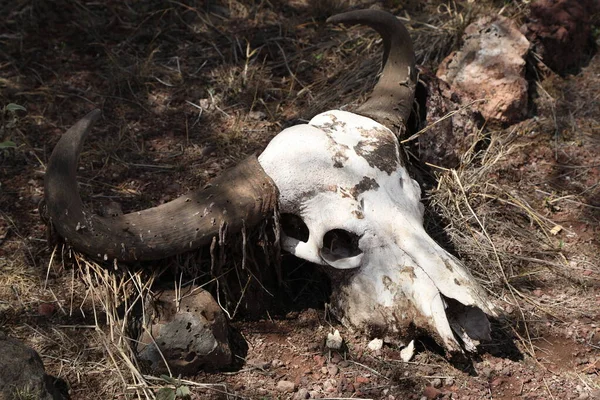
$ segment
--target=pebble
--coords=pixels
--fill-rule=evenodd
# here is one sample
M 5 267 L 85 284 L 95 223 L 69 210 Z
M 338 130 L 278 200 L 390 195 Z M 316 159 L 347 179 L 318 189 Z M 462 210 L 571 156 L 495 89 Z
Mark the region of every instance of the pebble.
M 489 379 L 492 374 L 492 369 L 488 367 L 484 367 L 483 369 L 482 367 L 480 374 L 484 377 Z
M 440 388 L 442 386 L 442 382 L 441 379 L 437 378 L 436 378 L 431 381 L 433 388 Z
M 38 311 L 39 315 L 46 317 L 50 317 L 54 314 L 56 310 L 56 306 L 54 304 L 50 303 L 40 303 L 38 306 Z
M 285 364 L 282 360 L 276 359 L 274 359 L 271 363 L 272 366 L 276 368 L 283 366 Z
M 293 382 L 285 380 L 282 380 L 277 383 L 276 388 L 279 392 L 293 392 L 295 388 L 295 384 Z
M 248 364 L 257 368 L 263 369 L 267 369 L 271 366 L 271 362 L 263 360 L 255 359 L 251 360 L 248 360 Z
M 338 374 L 339 370 L 339 368 L 335 365 L 329 365 L 327 368 L 328 373 L 332 376 L 336 376 Z
M 296 392 L 292 399 L 295 400 L 303 400 L 308 399 L 311 397 L 309 391 L 305 388 L 300 388 L 297 393 Z
M 454 385 L 455 381 L 454 378 L 447 378 L 446 380 L 445 378 L 445 383 L 447 386 L 451 386 Z
M 438 397 L 442 395 L 442 392 L 432 386 L 426 386 L 423 392 L 424 397 L 429 400 L 437 399 Z
M 336 364 L 340 363 L 343 360 L 341 355 L 338 353 L 334 353 L 331 358 L 331 363 Z
M 323 384 L 323 389 L 327 392 L 331 393 L 335 391 L 336 391 L 337 382 L 335 380 L 331 379 L 327 379 Z
M 323 356 L 319 355 L 315 355 L 313 358 L 313 359 L 317 364 L 319 366 L 323 366 L 325 362 L 325 358 Z
M 310 398 L 316 399 L 321 397 L 319 392 L 312 390 L 314 391 L 309 391 L 309 397 L 310 395 L 309 399 Z

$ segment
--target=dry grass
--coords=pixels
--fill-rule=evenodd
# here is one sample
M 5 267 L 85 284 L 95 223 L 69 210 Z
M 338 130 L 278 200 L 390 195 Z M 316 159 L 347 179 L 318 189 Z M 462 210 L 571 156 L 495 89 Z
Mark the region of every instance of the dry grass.
M 257 265 L 278 260 L 277 246 L 247 252 L 238 237 L 234 253 L 225 255 L 224 248 L 169 260 L 152 270 L 117 265 L 108 267 L 59 247 L 49 251 L 34 205 L 23 200 L 42 190 L 33 173 L 43 167 L 52 143 L 70 122 L 93 105 L 101 105 L 109 118 L 97 127 L 82 156 L 82 194 L 96 205 L 106 199 L 119 199 L 127 210 L 155 205 L 203 183 L 229 165 L 264 146 L 282 127 L 330 108 L 351 108 L 374 83 L 381 59 L 377 36 L 361 28 L 322 27 L 320 19 L 350 3 L 339 0 L 289 2 L 294 11 L 264 1 L 247 7 L 246 2 L 226 1 L 212 8 L 193 7 L 177 2 L 148 1 L 145 9 L 114 3 L 109 12 L 78 2 L 64 7 L 74 30 L 51 43 L 58 57 L 26 66 L 0 49 L 1 105 L 13 98 L 29 102 L 27 117 L 10 132 L 20 149 L 0 155 L 0 160 L 15 166 L 3 176 L 3 191 L 9 178 L 19 182 L 8 186 L 2 205 L 20 206 L 2 211 L 0 217 L 11 233 L 0 245 L 0 323 L 13 335 L 24 339 L 42 353 L 47 368 L 77 388 L 72 398 L 155 398 L 159 388 L 186 385 L 197 398 L 217 397 L 234 398 L 226 386 L 165 379 L 145 374 L 137 363 L 129 327 L 135 307 L 151 295 L 154 284 L 170 271 L 169 285 L 180 287 L 190 275 L 223 294 L 222 306 L 232 318 L 242 312 L 242 300 L 253 296 L 271 298 L 269 277 L 260 276 Z M 581 311 L 574 296 L 542 302 L 529 290 L 550 275 L 580 288 L 600 275 L 577 281 L 572 275 L 575 254 L 563 251 L 553 218 L 533 200 L 530 192 L 498 177 L 505 173 L 507 161 L 523 152 L 523 137 L 533 130 L 567 127 L 572 132 L 582 127 L 570 112 L 558 112 L 561 119 L 545 126 L 522 125 L 506 131 L 481 131 L 457 170 L 437 170 L 438 187 L 429 193 L 429 205 L 446 221 L 445 231 L 456 251 L 505 310 L 516 309 L 508 323 L 524 336 L 524 349 L 533 348 L 526 322 L 550 315 L 560 320 L 563 314 Z M 479 14 L 491 12 L 492 2 L 428 2 L 427 6 L 402 9 L 395 1 L 385 3 L 401 13 L 414 39 L 419 63 L 433 68 L 458 45 L 464 28 Z M 17 1 L 0 9 L 5 29 L 23 38 L 44 18 L 62 20 L 57 10 L 27 1 Z M 550 206 L 570 202 L 589 203 L 584 194 L 547 193 Z M 47 44 L 25 43 L 3 36 L 8 47 L 29 46 L 30 55 L 43 50 Z M 499 12 L 519 20 L 525 4 L 512 2 Z M 57 307 L 52 323 L 37 310 L 41 302 Z M 559 104 L 569 93 L 545 89 L 552 104 Z M 267 243 L 277 236 L 267 224 L 261 233 Z M 124 35 L 104 31 L 106 20 L 123 30 Z M 83 50 L 68 41 L 79 34 L 85 37 Z M 591 271 L 593 262 L 583 256 L 577 267 Z M 582 132 L 587 137 L 597 130 L 597 124 Z M 370 6 L 374 1 L 355 1 L 354 5 Z M 579 115 L 590 112 L 580 104 Z M 282 274 L 276 270 L 275 287 Z

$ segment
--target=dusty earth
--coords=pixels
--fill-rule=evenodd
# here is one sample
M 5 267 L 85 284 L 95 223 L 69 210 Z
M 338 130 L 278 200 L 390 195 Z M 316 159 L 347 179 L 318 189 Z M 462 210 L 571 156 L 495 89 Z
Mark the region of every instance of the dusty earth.
M 431 212 L 429 228 L 466 262 L 494 297 L 504 316 L 493 322 L 494 338 L 470 359 L 448 359 L 428 337 L 417 339 L 417 355 L 408 364 L 400 361 L 400 349 L 392 343 L 375 352 L 366 348 L 370 339 L 352 334 L 328 317 L 326 303 L 327 288 L 318 272 L 301 275 L 279 307 L 254 319 L 239 317 L 232 322 L 240 337 L 237 366 L 229 371 L 207 372 L 177 380 L 142 375 L 128 364 L 119 338 L 110 334 L 114 324 L 94 288 L 109 280 L 111 265 L 95 270 L 90 262 L 50 240 L 40 214 L 45 163 L 60 134 L 90 109 L 101 108 L 104 116 L 87 142 L 80 163 L 81 196 L 97 211 L 117 200 L 125 211 L 160 204 L 204 183 L 249 154 L 260 151 L 278 131 L 322 110 L 354 102 L 372 84 L 380 55 L 375 35 L 360 29 L 347 30 L 324 25 L 326 16 L 349 7 L 343 1 L 87 2 L 17 0 L 0 6 L 0 108 L 14 102 L 26 110 L 4 109 L 0 123 L 0 329 L 38 350 L 46 367 L 72 399 L 153 397 L 160 387 L 187 387 L 192 398 L 325 398 L 582 399 L 600 398 L 600 57 L 591 53 L 572 69 L 558 75 L 538 64 L 534 55 L 529 62 L 530 107 L 527 118 L 515 126 L 484 126 L 479 151 L 464 159 L 456 174 L 420 164 Z M 353 7 L 379 5 L 405 17 L 416 44 L 419 62 L 434 71 L 441 60 L 459 45 L 462 30 L 478 15 L 501 12 L 521 24 L 526 22 L 527 4 L 484 2 L 351 1 Z M 323 339 L 336 328 L 347 342 L 341 352 L 326 350 Z M 284 255 L 281 268 L 314 269 Z M 462 191 L 478 221 L 461 211 Z M 590 40 L 599 40 L 597 24 Z M 457 175 L 462 186 L 448 183 Z M 162 268 L 156 264 L 136 268 Z

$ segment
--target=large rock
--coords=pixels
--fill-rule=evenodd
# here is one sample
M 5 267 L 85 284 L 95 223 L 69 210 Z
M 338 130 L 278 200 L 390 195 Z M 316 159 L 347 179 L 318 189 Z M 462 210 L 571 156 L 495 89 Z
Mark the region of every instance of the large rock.
M 530 5 L 530 12 L 526 24 L 523 28 L 528 39 L 534 44 L 536 53 L 540 55 L 544 63 L 555 72 L 562 74 L 580 66 L 585 59 L 589 58 L 593 48 L 592 31 L 592 15 L 600 11 L 600 2 L 596 0 L 540 0 Z
M 481 18 L 466 28 L 463 38 L 464 43 L 460 50 L 449 55 L 440 65 L 437 76 L 450 84 L 453 89 L 465 95 L 465 100 L 485 100 L 485 102 L 474 104 L 474 108 L 478 109 L 486 120 L 506 124 L 515 123 L 524 118 L 527 112 L 528 84 L 525 78 L 525 57 L 529 49 L 530 43 L 511 20 L 498 16 L 487 16 Z
M 438 78 L 429 71 L 421 69 L 419 75 L 418 98 L 424 98 L 424 109 L 426 113 L 424 119 L 421 133 L 418 138 L 417 152 L 421 161 L 446 168 L 458 168 L 462 155 L 478 140 L 477 136 L 482 120 L 481 114 L 477 111 L 470 107 L 463 107 L 463 101 L 460 95 L 451 88 L 449 84 Z
M 146 304 L 146 314 L 149 324 L 142 334 L 138 346 L 138 358 L 149 363 L 153 373 L 168 373 L 164 360 L 168 363 L 170 371 L 175 375 L 194 375 L 202 369 L 217 369 L 229 366 L 232 361 L 232 355 L 229 343 L 229 332 L 227 319 L 223 312 L 210 293 L 197 287 L 183 288 L 180 294 L 179 304 L 176 303 L 177 297 L 173 290 L 163 292 Z
M 63 395 L 53 386 L 53 378 L 45 373 L 43 362 L 37 352 L 31 348 L 18 341 L 7 337 L 2 333 L 0 333 L 0 400 L 26 399 L 47 400 L 57 400 L 64 399 Z

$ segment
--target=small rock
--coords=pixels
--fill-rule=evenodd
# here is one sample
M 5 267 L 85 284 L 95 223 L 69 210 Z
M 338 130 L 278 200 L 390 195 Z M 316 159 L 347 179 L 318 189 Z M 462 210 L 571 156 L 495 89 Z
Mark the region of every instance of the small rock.
M 343 368 L 347 368 L 350 364 L 350 362 L 346 360 L 343 360 L 339 362 L 339 367 Z
M 447 378 L 446 380 L 445 378 L 445 383 L 447 386 L 451 386 L 454 385 L 455 381 L 454 378 Z
M 440 388 L 442 386 L 442 382 L 441 379 L 437 378 L 436 378 L 431 381 L 433 388 Z
M 263 360 L 257 359 L 252 359 L 247 361 L 247 364 L 250 366 L 265 370 L 266 369 L 271 368 L 269 367 L 273 364 L 271 362 Z
M 305 388 L 300 388 L 295 394 L 292 399 L 295 400 L 303 400 L 308 399 L 310 398 L 310 394 L 308 390 Z
M 315 390 L 311 391 L 309 391 L 309 397 L 310 395 L 309 399 L 310 398 L 316 399 L 321 397 L 319 392 Z
M 335 380 L 331 379 L 327 379 L 323 384 L 323 389 L 327 392 L 331 393 L 335 391 L 336 391 L 337 382 Z
M 329 365 L 327 368 L 327 370 L 330 376 L 335 376 L 338 374 L 339 370 L 339 368 L 335 365 Z
M 338 353 L 334 353 L 331 358 L 331 363 L 336 364 L 337 364 L 343 360 L 342 356 Z
M 332 333 L 328 333 L 326 341 L 326 346 L 330 349 L 336 350 L 340 350 L 342 346 L 343 342 L 343 340 L 339 332 L 340 331 L 336 329 L 332 335 Z
M 39 315 L 46 317 L 50 317 L 54 314 L 56 310 L 56 306 L 54 304 L 50 303 L 40 303 L 38 307 L 38 311 Z
M 253 119 L 254 120 L 262 120 L 266 119 L 267 115 L 264 112 L 260 111 L 250 111 L 248 114 L 249 118 Z
M 355 378 L 355 382 L 358 384 L 364 384 L 369 383 L 369 378 L 361 376 L 359 376 Z
M 321 373 L 323 374 L 327 374 L 328 372 L 328 371 L 327 367 L 323 366 L 321 369 Z
M 483 369 L 482 367 L 480 374 L 484 377 L 489 379 L 492 374 L 492 369 L 488 367 L 484 367 Z
M 423 392 L 423 396 L 427 398 L 425 399 L 431 400 L 436 399 L 442 395 L 441 391 L 431 386 L 426 386 Z
M 282 380 L 277 383 L 276 387 L 277 391 L 284 393 L 293 392 L 295 388 L 295 386 L 294 382 L 289 381 L 285 380 Z
M 164 361 L 166 360 L 172 373 L 176 375 L 193 375 L 203 368 L 212 369 L 222 368 L 231 364 L 232 354 L 229 344 L 229 331 L 227 318 L 220 307 L 210 293 L 194 286 L 190 286 L 177 293 L 172 290 L 163 291 L 155 298 L 147 302 L 145 314 L 149 323 L 148 328 L 144 330 L 138 343 L 138 358 L 148 363 L 154 373 L 168 373 Z M 177 309 L 175 300 L 180 296 L 179 309 Z
M 319 366 L 323 366 L 325 362 L 325 358 L 323 356 L 319 355 L 315 355 L 313 358 L 313 359 L 317 364 Z
M 274 359 L 271 363 L 272 366 L 276 368 L 282 367 L 284 364 L 284 362 L 283 361 L 278 359 Z
M 498 377 L 491 381 L 490 386 L 493 388 L 495 388 L 499 386 L 504 382 L 504 378 Z
M 406 347 L 401 350 L 400 355 L 401 359 L 405 362 L 409 362 L 412 358 L 414 355 L 414 340 L 412 340 Z
M 383 346 L 383 339 L 375 338 L 377 339 L 374 339 L 368 343 L 368 348 L 373 351 L 375 351 L 380 350 Z
M 16 399 L 27 398 L 43 400 L 58 400 L 64 398 L 62 394 L 55 388 L 53 383 L 55 379 L 46 375 L 43 363 L 38 353 L 31 348 L 16 340 L 3 335 L 0 341 L 0 399 Z

